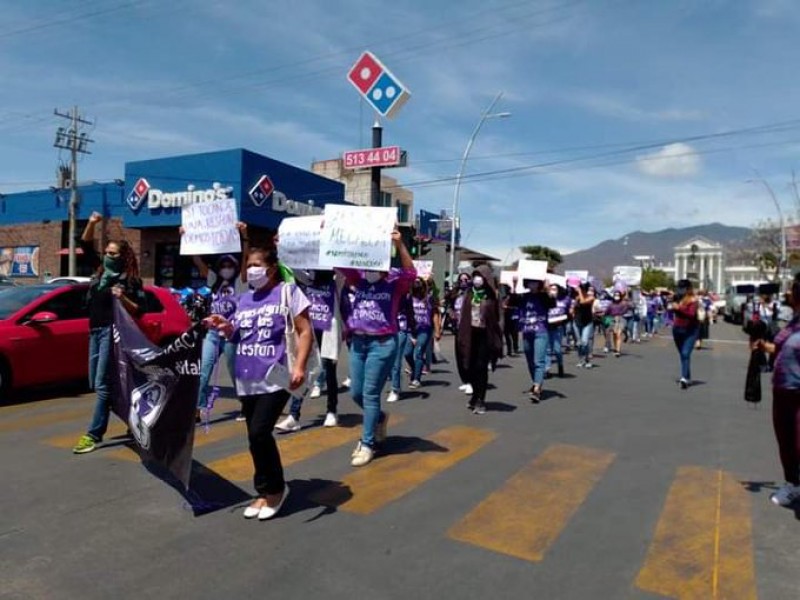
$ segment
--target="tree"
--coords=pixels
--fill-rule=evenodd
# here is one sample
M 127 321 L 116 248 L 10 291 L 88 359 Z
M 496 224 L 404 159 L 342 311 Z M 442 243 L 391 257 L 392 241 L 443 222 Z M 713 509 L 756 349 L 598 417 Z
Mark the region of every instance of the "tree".
M 532 260 L 540 260 L 547 261 L 548 265 L 548 271 L 553 271 L 555 267 L 563 262 L 563 258 L 560 252 L 549 247 L 538 245 L 529 245 L 527 246 L 521 246 L 520 251 L 525 254 L 527 259 Z
M 644 290 L 653 290 L 657 288 L 663 288 L 674 289 L 674 279 L 663 270 L 652 268 L 648 268 L 643 270 L 642 274 L 641 287 Z

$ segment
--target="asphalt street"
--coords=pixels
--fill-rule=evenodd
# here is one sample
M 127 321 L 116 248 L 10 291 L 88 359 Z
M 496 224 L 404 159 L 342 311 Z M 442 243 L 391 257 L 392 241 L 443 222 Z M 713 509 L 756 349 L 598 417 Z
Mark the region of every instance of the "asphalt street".
M 95 395 L 74 390 L 29 393 L 0 412 L 0 598 L 242 598 L 417 599 L 469 598 L 618 599 L 695 598 L 791 600 L 799 597 L 798 511 L 774 507 L 767 497 L 783 481 L 771 427 L 769 379 L 763 378 L 764 401 L 756 409 L 742 401 L 748 350 L 740 329 L 721 323 L 713 326 L 711 348 L 695 352 L 692 372 L 697 383 L 684 392 L 677 387 L 678 359 L 669 334 L 626 347 L 620 359 L 597 350 L 595 370 L 576 369 L 576 355 L 567 354 L 567 377 L 546 380 L 543 402 L 533 406 L 524 394 L 531 382 L 522 357 L 505 358 L 491 377 L 486 416 L 467 412 L 452 361 L 452 338 L 442 340 L 448 363 L 437 364 L 422 386 L 388 407 L 391 416 L 386 452 L 361 470 L 348 465 L 361 417 L 346 391 L 340 397 L 341 428 L 323 429 L 324 399 L 306 401 L 302 430 L 279 438 L 291 495 L 281 516 L 270 522 L 248 522 L 240 516 L 252 493 L 244 424 L 235 422 L 236 402 L 228 386 L 209 431 L 197 431 L 191 495 L 189 499 L 142 466 L 123 436 L 125 427 L 117 421 L 105 445 L 93 453 L 76 457 L 69 450 L 88 423 Z

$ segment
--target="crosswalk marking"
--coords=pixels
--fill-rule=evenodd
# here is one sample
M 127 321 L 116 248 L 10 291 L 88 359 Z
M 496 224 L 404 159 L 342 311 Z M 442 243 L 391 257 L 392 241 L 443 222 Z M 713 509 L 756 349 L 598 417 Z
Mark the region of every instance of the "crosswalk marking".
M 567 445 L 555 445 L 549 447 L 532 462 L 514 475 L 501 488 L 490 495 L 447 532 L 450 538 L 530 561 L 540 561 L 615 458 L 611 452 Z
M 374 462 L 346 476 L 341 483 L 324 488 L 312 496 L 313 500 L 327 506 L 336 506 L 345 511 L 360 514 L 369 514 L 407 494 L 418 486 L 471 455 L 495 438 L 496 434 L 491 431 L 462 426 L 453 426 L 440 431 L 429 438 L 410 444 L 402 454 L 393 454 L 379 458 Z
M 636 579 L 636 585 L 641 589 L 681 600 L 703 599 L 750 600 L 757 598 L 754 570 L 750 497 L 734 477 L 722 471 L 686 466 L 678 469 L 675 479 L 670 489 L 645 562 Z
M 45 440 L 46 444 L 57 448 L 70 449 L 77 443 L 78 439 L 85 431 L 56 435 Z M 127 425 L 119 420 L 115 419 L 109 422 L 105 440 L 107 442 L 113 438 L 124 435 L 127 430 Z M 85 424 L 88 426 L 88 422 Z
M 87 420 L 87 426 L 90 415 L 90 411 L 85 407 L 49 413 L 38 414 L 0 423 L 0 432 L 19 431 L 24 431 L 42 427 L 46 427 L 73 420 L 82 419 Z

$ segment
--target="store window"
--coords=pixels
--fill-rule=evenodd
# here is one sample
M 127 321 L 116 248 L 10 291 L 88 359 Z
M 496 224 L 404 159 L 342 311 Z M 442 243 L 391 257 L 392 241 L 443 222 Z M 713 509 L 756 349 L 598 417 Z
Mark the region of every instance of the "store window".
M 409 223 L 409 205 L 402 203 L 398 203 L 397 207 L 398 211 L 398 222 L 403 223 Z

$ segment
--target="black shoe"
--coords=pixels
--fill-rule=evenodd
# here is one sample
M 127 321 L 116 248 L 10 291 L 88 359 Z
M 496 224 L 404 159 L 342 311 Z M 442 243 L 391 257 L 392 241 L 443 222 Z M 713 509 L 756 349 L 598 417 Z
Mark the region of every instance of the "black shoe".
M 537 404 L 539 403 L 541 399 L 540 392 L 538 391 L 532 391 L 530 394 L 530 399 L 532 404 Z
M 686 379 L 682 378 L 679 380 L 679 384 L 682 390 L 684 390 L 688 389 L 689 385 L 689 383 Z
M 558 376 L 559 378 L 563 378 L 565 374 L 564 373 L 564 369 L 563 365 L 559 365 L 558 368 Z

